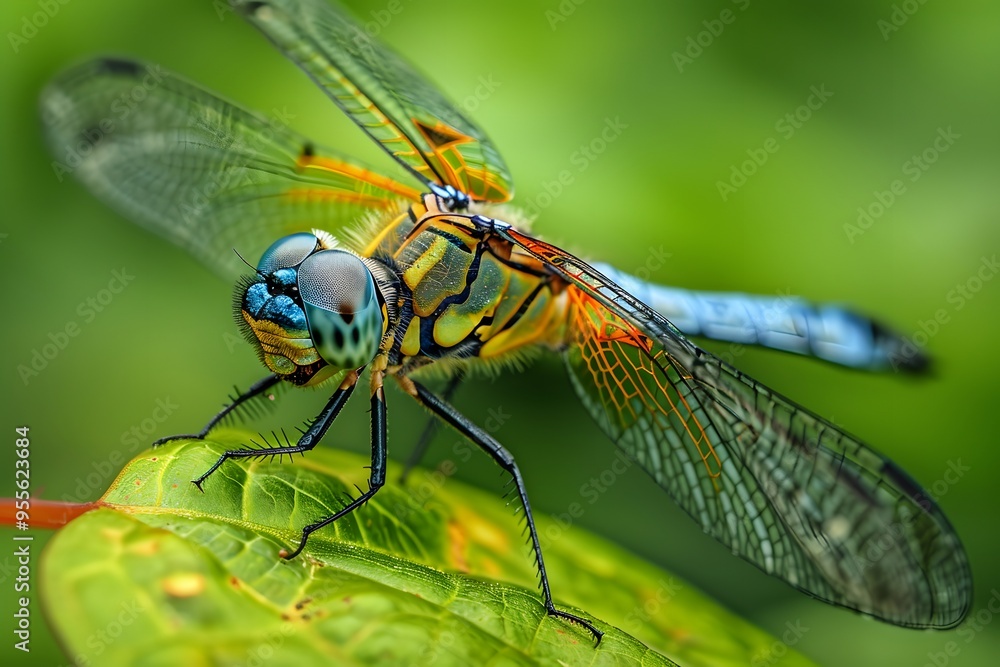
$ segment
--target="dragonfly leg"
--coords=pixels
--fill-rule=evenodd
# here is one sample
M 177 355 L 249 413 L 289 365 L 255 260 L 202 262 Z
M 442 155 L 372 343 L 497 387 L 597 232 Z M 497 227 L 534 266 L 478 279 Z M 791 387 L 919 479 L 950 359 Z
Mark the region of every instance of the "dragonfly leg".
M 307 526 L 302 531 L 300 542 L 294 551 L 284 557 L 290 560 L 299 554 L 304 548 L 310 535 L 314 532 L 358 508 L 370 499 L 384 485 L 386 478 L 387 448 L 386 421 L 386 412 L 383 382 L 383 371 L 372 371 L 371 417 L 371 461 L 368 491 L 364 492 L 335 514 Z
M 237 389 L 237 397 L 230 397 L 231 402 L 212 418 L 198 434 L 184 434 L 168 436 L 158 439 L 152 443 L 152 447 L 156 447 L 171 441 L 181 439 L 194 439 L 203 440 L 212 429 L 238 409 L 245 406 L 247 402 L 260 396 L 280 382 L 280 377 L 275 374 L 270 374 L 250 387 L 246 392 L 240 393 Z
M 226 451 L 219 458 L 206 472 L 192 482 L 201 490 L 203 482 L 228 459 L 265 457 L 288 454 L 292 455 L 310 450 L 320 441 L 356 387 L 360 370 L 349 374 L 307 430 L 301 435 L 296 444 L 282 447 L 248 448 Z
M 405 484 L 412 469 L 418 465 L 428 449 L 440 423 L 436 417 L 430 417 L 427 422 L 421 434 L 415 447 L 404 465 L 403 471 L 400 477 L 400 484 Z M 463 373 L 459 371 L 449 379 L 448 383 L 441 393 L 442 400 L 449 402 L 463 379 Z
M 507 450 L 487 432 L 470 421 L 444 400 L 416 382 L 408 380 L 416 391 L 417 400 L 491 456 L 498 465 L 511 475 L 521 502 L 529 531 L 531 543 L 534 552 L 546 610 L 549 615 L 559 617 L 583 626 L 592 634 L 598 646 L 604 634 L 589 621 L 576 615 L 556 609 L 552 597 L 540 544 L 524 482 L 518 467 L 511 453 Z

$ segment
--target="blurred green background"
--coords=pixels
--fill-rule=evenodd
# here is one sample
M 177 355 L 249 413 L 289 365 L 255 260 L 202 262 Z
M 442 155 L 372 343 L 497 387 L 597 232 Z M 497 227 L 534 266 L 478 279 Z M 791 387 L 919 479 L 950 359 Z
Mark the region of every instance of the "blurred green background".
M 576 401 L 557 359 L 545 359 L 520 372 L 468 383 L 455 402 L 480 423 L 499 412 L 509 415 L 496 435 L 518 456 L 537 510 L 559 515 L 581 500 L 587 512 L 574 521 L 675 572 L 778 636 L 789 622 L 808 629 L 794 647 L 825 665 L 995 665 L 1000 628 L 988 606 L 1000 584 L 997 487 L 1000 450 L 995 446 L 1000 280 L 968 283 L 1000 249 L 1000 42 L 996 38 L 1000 6 L 981 2 L 926 3 L 852 0 L 828 6 L 787 2 L 505 2 L 353 0 L 352 10 L 470 112 L 503 152 L 518 184 L 516 203 L 539 210 L 534 230 L 573 251 L 668 284 L 847 302 L 912 334 L 945 311 L 926 346 L 937 362 L 933 378 L 871 376 L 776 353 L 709 345 L 749 373 L 869 441 L 933 491 L 964 541 L 972 560 L 977 596 L 964 631 L 937 634 L 899 629 L 812 601 L 733 557 L 701 532 L 642 472 L 632 467 L 590 504 L 580 488 L 609 468 L 615 453 Z M 46 80 L 70 63 L 98 54 L 130 55 L 157 62 L 249 107 L 286 116 L 293 128 L 385 168 L 387 161 L 305 78 L 250 27 L 207 0 L 17 2 L 0 7 L 7 44 L 0 62 L 3 86 L 0 266 L 4 288 L 3 425 L 32 427 L 32 488 L 41 498 L 97 498 L 118 468 L 110 462 L 138 452 L 128 434 L 138 428 L 144 445 L 158 436 L 200 428 L 234 384 L 244 387 L 265 373 L 231 321 L 229 286 L 175 248 L 118 217 L 71 180 L 57 181 L 40 135 L 35 99 Z M 390 392 L 390 456 L 403 460 L 425 418 L 402 394 Z M 327 441 L 357 451 L 367 450 L 367 405 L 352 404 Z M 24 381 L 17 369 L 71 321 L 81 330 L 38 375 Z M 20 664 L 65 665 L 36 608 L 32 655 L 15 655 Z M 725 199 L 718 185 L 772 137 L 779 148 Z M 295 392 L 268 424 L 290 424 L 316 413 L 324 395 Z M 4 655 L 12 655 L 9 608 L 14 576 L 12 548 L 0 549 Z M 898 178 L 907 189 L 859 235 L 845 230 Z M 122 269 L 136 278 L 93 317 L 77 309 Z M 904 166 L 949 128 L 959 137 L 924 171 Z M 493 464 L 474 457 L 456 475 L 486 488 L 500 488 Z M 581 162 L 578 152 L 615 120 L 625 129 L 593 159 Z M 783 119 L 807 102 L 814 86 L 833 94 L 796 127 Z M 13 495 L 13 447 L 2 453 L 3 496 Z M 456 437 L 442 432 L 427 461 L 448 458 Z M 556 197 L 540 198 L 565 169 L 573 179 Z M 954 463 L 968 468 L 960 478 L 944 477 Z M 553 581 L 556 596 L 573 582 Z

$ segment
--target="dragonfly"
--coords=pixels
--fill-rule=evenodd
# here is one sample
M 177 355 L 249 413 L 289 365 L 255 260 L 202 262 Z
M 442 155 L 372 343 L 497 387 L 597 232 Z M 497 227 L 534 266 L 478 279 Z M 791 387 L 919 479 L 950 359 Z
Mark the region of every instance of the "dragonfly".
M 260 31 L 403 169 L 393 178 L 298 134 L 283 124 L 230 103 L 177 75 L 142 61 L 105 58 L 85 63 L 56 77 L 41 94 L 42 114 L 50 147 L 57 157 L 78 156 L 72 171 L 91 191 L 132 220 L 178 245 L 225 277 L 237 277 L 234 316 L 269 372 L 208 422 L 197 438 L 278 386 L 330 387 L 330 399 L 296 440 L 226 451 L 195 483 L 199 488 L 227 460 L 302 454 L 319 444 L 367 372 L 371 420 L 371 463 L 367 490 L 302 529 L 298 544 L 279 555 L 289 559 L 301 554 L 312 534 L 365 504 L 387 482 L 386 378 L 481 449 L 509 475 L 526 525 L 546 613 L 586 628 L 598 645 L 603 634 L 596 622 L 555 606 L 524 478 L 514 456 L 495 437 L 459 412 L 449 400 L 458 380 L 479 369 L 502 367 L 538 350 L 561 354 L 580 401 L 606 435 L 647 473 L 709 534 L 748 562 L 815 598 L 900 626 L 943 629 L 957 625 L 970 609 L 972 573 L 960 539 L 932 497 L 900 467 L 839 427 L 762 384 L 690 341 L 695 336 L 786 350 L 861 369 L 923 370 L 928 358 L 887 327 L 849 310 L 796 299 L 700 292 L 655 285 L 605 265 L 589 263 L 529 233 L 525 217 L 512 206 L 513 181 L 498 150 L 484 132 L 400 56 L 373 38 L 342 9 L 323 0 L 231 0 L 232 9 Z M 450 378 L 444 390 L 432 390 L 428 378 Z M 141 88 L 143 101 L 120 106 Z

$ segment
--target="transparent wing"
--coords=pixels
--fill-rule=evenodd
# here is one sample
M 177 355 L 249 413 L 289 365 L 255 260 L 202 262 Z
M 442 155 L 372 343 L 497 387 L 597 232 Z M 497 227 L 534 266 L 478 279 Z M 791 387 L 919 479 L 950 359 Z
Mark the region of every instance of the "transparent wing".
M 171 240 L 226 277 L 246 271 L 233 249 L 254 263 L 267 246 L 285 234 L 348 222 L 370 210 L 399 209 L 401 201 L 418 199 L 418 190 L 372 172 L 360 164 L 321 148 L 288 129 L 279 116 L 269 118 L 242 109 L 151 63 L 100 58 L 63 73 L 48 85 L 41 97 L 42 118 L 54 157 L 53 168 L 60 179 L 72 173 L 97 195 L 132 220 Z
M 417 71 L 403 59 L 373 38 L 343 10 L 324 0 L 230 0 L 231 4 L 316 82 L 342 110 L 392 156 L 426 182 L 452 186 L 479 201 L 503 202 L 511 198 L 514 190 L 508 170 L 499 153 L 481 130 L 470 121 Z
M 499 232 L 554 269 L 570 282 L 571 311 L 565 357 L 578 394 L 606 433 L 660 484 L 706 531 L 742 557 L 814 597 L 904 626 L 950 628 L 964 619 L 971 601 L 971 577 L 966 555 L 954 531 L 931 497 L 896 465 L 840 429 L 757 382 L 686 340 L 672 324 L 583 262 L 554 247 L 509 229 Z

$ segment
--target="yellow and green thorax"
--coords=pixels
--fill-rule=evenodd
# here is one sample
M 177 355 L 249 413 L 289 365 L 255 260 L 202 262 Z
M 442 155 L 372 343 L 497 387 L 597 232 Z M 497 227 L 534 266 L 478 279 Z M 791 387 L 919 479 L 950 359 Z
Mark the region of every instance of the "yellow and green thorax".
M 395 331 L 397 358 L 392 363 L 416 363 L 445 358 L 498 360 L 537 344 L 556 344 L 560 343 L 566 317 L 565 284 L 539 262 L 488 231 L 488 227 L 474 222 L 475 212 L 457 214 L 441 211 L 435 197 L 427 196 L 390 224 L 373 250 L 373 257 L 383 257 L 392 264 L 399 282 L 399 321 Z

